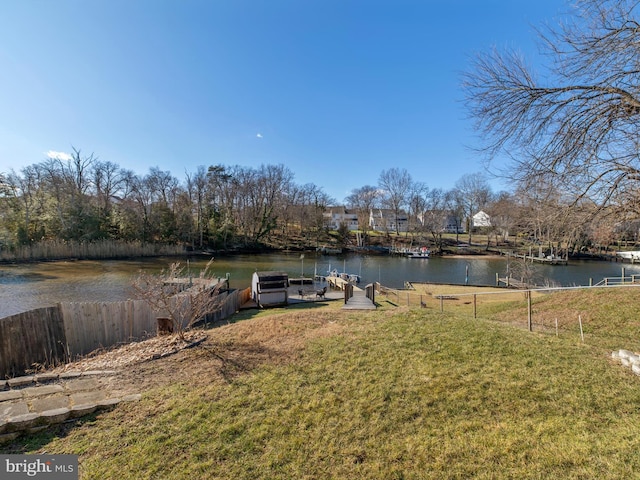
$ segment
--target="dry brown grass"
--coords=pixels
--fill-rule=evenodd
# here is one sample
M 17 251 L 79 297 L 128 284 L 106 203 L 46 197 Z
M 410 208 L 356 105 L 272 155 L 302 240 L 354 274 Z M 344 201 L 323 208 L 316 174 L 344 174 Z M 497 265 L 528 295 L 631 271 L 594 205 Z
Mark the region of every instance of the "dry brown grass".
M 525 292 L 520 290 L 495 287 L 480 287 L 474 286 L 413 283 L 414 290 L 402 290 L 386 289 L 386 293 L 377 298 L 390 301 L 397 305 L 410 306 L 422 306 L 438 310 L 442 307 L 440 297 L 443 297 L 445 311 L 469 310 L 475 295 L 477 305 L 502 304 L 506 302 L 518 302 L 526 300 Z M 533 299 L 538 298 L 545 293 L 533 292 Z
M 621 287 L 619 288 L 599 288 L 552 292 L 534 298 L 532 309 L 533 327 L 535 331 L 555 333 L 555 323 L 557 319 L 559 334 L 570 334 L 578 338 L 581 320 L 586 342 L 614 350 L 621 348 L 640 350 L 640 318 L 637 307 L 640 303 L 640 287 Z M 518 323 L 522 324 L 527 315 L 525 302 L 517 304 L 513 302 L 507 306 L 494 309 L 491 313 L 491 320 L 513 323 L 516 318 Z
M 157 337 L 96 354 L 65 366 L 63 370 L 118 370 L 120 382 L 143 391 L 156 386 L 173 383 L 200 384 L 227 380 L 265 364 L 282 365 L 296 359 L 309 340 L 339 334 L 343 328 L 336 320 L 335 310 L 316 310 L 309 309 L 257 317 L 247 321 L 224 325 L 208 330 L 197 330 L 187 333 L 187 341 L 181 342 L 176 336 Z

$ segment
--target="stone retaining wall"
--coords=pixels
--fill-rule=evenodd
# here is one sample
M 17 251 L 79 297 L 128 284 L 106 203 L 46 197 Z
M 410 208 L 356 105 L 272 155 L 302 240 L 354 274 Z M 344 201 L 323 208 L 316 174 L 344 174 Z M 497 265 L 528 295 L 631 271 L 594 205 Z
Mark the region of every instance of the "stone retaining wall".
M 112 371 L 88 371 L 86 372 L 66 372 L 58 374 L 48 373 L 39 375 L 18 377 L 7 380 L 0 380 L 0 444 L 14 439 L 24 433 L 34 433 L 65 421 L 71 421 L 99 410 L 111 408 L 121 402 L 140 400 L 141 394 L 114 389 L 109 378 L 116 374 Z

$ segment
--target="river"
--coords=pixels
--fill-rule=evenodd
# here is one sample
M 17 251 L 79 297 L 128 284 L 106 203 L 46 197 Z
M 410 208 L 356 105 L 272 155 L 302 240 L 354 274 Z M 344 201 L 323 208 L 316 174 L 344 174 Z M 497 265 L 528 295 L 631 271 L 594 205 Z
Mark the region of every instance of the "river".
M 405 281 L 458 284 L 483 285 L 495 285 L 496 272 L 503 277 L 507 269 L 507 259 L 500 257 L 433 257 L 429 259 L 411 259 L 394 256 L 326 255 L 308 254 L 279 254 L 245 255 L 221 257 L 214 260 L 214 272 L 221 277 L 229 273 L 231 288 L 245 288 L 250 286 L 252 272 L 275 270 L 287 272 L 291 278 L 302 275 L 312 277 L 315 273 L 324 275 L 331 269 L 360 275 L 364 284 L 377 281 L 388 287 L 402 288 Z M 132 298 L 131 281 L 140 270 L 159 272 L 176 259 L 162 257 L 153 259 L 93 261 L 65 261 L 12 265 L 0 265 L 0 318 L 63 301 L 115 301 Z M 534 265 L 536 284 L 565 286 L 588 285 L 591 278 L 595 284 L 605 277 L 620 277 L 623 266 L 627 275 L 640 274 L 640 265 L 591 261 L 571 261 L 567 266 Z M 208 258 L 196 257 L 189 260 L 189 268 L 196 274 L 207 262 Z

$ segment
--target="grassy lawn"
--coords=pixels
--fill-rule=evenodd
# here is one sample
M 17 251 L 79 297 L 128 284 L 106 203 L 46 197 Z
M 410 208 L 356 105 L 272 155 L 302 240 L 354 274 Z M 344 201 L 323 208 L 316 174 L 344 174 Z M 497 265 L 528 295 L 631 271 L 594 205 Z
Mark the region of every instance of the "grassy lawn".
M 496 303 L 486 307 L 481 318 L 474 320 L 462 310 L 442 313 L 432 308 L 384 307 L 372 313 L 343 312 L 332 305 L 244 314 L 237 323 L 210 330 L 206 346 L 183 352 L 173 378 L 160 380 L 138 403 L 126 404 L 91 418 L 0 447 L 5 452 L 79 453 L 82 479 L 274 479 L 547 478 L 633 478 L 640 469 L 640 378 L 610 360 L 611 349 L 640 349 L 636 291 L 602 290 L 548 295 L 535 299 L 535 315 L 570 317 L 581 311 L 585 319 L 585 343 L 572 332 L 557 336 L 541 331 L 529 332 L 510 323 L 521 314 L 521 302 Z M 176 358 L 163 359 L 169 369 Z

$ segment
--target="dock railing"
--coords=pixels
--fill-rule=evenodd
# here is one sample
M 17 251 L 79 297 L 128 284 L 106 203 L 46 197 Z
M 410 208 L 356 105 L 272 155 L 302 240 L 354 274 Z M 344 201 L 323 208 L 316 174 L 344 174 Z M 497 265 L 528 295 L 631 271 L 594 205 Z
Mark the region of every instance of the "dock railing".
M 350 298 L 353 297 L 353 293 L 354 289 L 353 285 L 349 283 L 345 283 L 343 287 L 344 293 L 344 303 L 347 304 Z
M 366 285 L 365 290 L 365 294 L 367 298 L 371 300 L 374 304 L 375 306 L 375 294 L 376 288 L 375 284 L 371 283 Z

